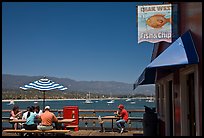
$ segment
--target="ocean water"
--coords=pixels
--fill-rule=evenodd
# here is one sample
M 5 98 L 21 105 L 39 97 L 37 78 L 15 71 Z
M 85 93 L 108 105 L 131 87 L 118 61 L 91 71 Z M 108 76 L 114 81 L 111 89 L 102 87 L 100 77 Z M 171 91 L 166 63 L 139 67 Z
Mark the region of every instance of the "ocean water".
M 51 108 L 52 109 L 60 109 L 62 110 L 64 106 L 78 106 L 80 110 L 81 109 L 89 109 L 108 110 L 117 110 L 117 108 L 119 104 L 123 104 L 125 106 L 126 110 L 133 110 L 140 109 L 144 109 L 144 106 L 149 106 L 147 107 L 153 108 L 156 106 L 155 102 L 146 102 L 146 100 L 144 99 L 131 99 L 136 103 L 132 104 L 130 102 L 124 101 L 127 99 L 116 99 L 114 103 L 110 104 L 106 103 L 111 100 L 107 99 L 105 100 L 91 100 L 94 102 L 91 104 L 85 104 L 84 101 L 86 100 L 61 100 L 45 101 L 45 105 L 49 105 Z M 20 109 L 20 110 L 24 110 L 29 106 L 35 105 L 36 104 L 35 101 L 15 101 L 15 105 L 18 105 Z M 12 110 L 13 106 L 14 105 L 9 105 L 8 106 L 9 102 L 2 102 L 2 110 Z M 95 114 L 97 115 L 95 116 L 114 115 L 112 112 L 102 113 L 104 112 L 100 112 Z M 136 117 L 142 117 L 143 115 L 143 113 L 131 113 L 131 115 L 129 116 Z M 9 117 L 9 112 L 5 113 L 2 112 L 2 117 Z M 40 106 L 41 110 L 43 106 L 43 102 L 41 101 L 36 101 L 39 103 L 36 103 Z M 2 126 L 3 127 L 10 125 L 12 125 L 8 123 L 4 123 L 3 121 Z M 84 114 L 86 113 L 79 112 L 79 116 L 80 114 Z M 81 125 L 85 125 L 83 124 L 81 124 Z M 79 125 L 80 127 L 80 123 Z

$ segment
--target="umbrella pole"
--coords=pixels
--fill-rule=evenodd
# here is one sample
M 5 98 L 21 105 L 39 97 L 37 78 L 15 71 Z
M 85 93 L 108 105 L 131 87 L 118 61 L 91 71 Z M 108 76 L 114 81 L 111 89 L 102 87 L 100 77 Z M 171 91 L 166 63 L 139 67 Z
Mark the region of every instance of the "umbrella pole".
M 43 91 L 44 96 L 43 101 L 43 110 L 44 112 L 45 104 L 45 91 Z

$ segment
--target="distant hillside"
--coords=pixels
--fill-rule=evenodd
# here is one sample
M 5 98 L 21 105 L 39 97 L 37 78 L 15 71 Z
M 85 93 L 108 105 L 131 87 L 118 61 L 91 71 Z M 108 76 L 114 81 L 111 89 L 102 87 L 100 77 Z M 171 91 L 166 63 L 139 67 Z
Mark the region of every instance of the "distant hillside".
M 120 82 L 110 81 L 77 81 L 67 78 L 61 78 L 51 77 L 47 76 L 48 79 L 52 80 L 57 83 L 61 84 L 69 88 L 64 92 L 74 91 L 83 92 L 87 92 L 89 91 L 93 93 L 109 94 L 112 93 L 112 95 L 117 94 L 125 95 L 132 94 L 142 94 L 149 95 L 154 94 L 154 86 L 152 85 L 140 86 L 135 90 L 133 92 L 133 84 L 124 83 Z M 2 77 L 2 90 L 9 89 L 19 90 L 19 87 L 39 79 L 43 77 L 44 76 L 29 76 L 17 75 L 3 74 Z

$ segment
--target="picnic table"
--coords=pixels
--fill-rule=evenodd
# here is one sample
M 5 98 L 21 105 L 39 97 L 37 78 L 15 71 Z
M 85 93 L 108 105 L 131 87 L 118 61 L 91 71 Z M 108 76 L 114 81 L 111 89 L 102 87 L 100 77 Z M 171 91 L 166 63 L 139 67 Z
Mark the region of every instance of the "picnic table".
M 76 120 L 77 119 L 61 119 L 63 120 L 59 120 L 56 122 L 61 123 L 70 123 Z M 23 119 L 17 119 L 15 120 L 11 120 L 8 122 L 13 123 L 25 123 L 27 121 Z
M 52 122 L 55 123 L 55 126 L 57 122 L 58 123 L 61 125 L 63 123 L 70 123 L 76 120 L 77 119 L 58 119 L 58 121 L 56 122 Z M 18 119 L 14 120 L 10 120 L 9 122 L 13 124 L 16 123 L 24 123 L 27 121 L 24 119 Z M 62 128 L 58 126 L 60 125 L 56 125 L 59 127 L 56 128 Z M 14 128 L 14 125 L 11 126 Z
M 103 116 L 102 118 L 101 116 L 102 122 L 102 124 L 105 120 L 109 119 L 113 120 L 111 121 L 112 123 L 112 128 L 111 126 L 113 132 L 113 124 L 114 120 L 116 120 L 120 118 L 116 116 Z M 103 126 L 102 125 L 102 127 L 103 127 Z M 103 131 L 103 128 L 102 129 Z

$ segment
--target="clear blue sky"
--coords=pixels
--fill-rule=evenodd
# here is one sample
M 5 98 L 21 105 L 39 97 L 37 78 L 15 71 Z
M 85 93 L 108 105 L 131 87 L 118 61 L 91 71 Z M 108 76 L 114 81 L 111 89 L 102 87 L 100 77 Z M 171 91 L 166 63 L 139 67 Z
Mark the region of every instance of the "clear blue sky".
M 57 3 L 49 2 L 42 3 L 42 2 L 35 3 L 31 2 L 2 2 L 2 73 L 5 74 L 24 75 L 33 76 L 48 76 L 73 79 L 77 81 L 115 81 L 133 84 L 142 72 L 145 67 L 150 63 L 153 48 L 153 44 L 145 42 L 138 45 L 137 40 L 136 7 L 142 3 L 134 2 L 67 2 L 65 3 L 61 2 Z

